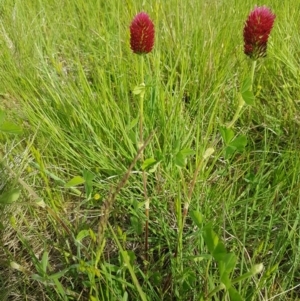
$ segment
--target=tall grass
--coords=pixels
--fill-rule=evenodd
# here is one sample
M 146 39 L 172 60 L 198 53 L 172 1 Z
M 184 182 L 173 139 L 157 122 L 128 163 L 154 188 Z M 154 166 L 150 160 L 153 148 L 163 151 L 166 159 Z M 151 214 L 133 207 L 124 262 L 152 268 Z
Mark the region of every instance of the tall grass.
M 299 111 L 300 3 L 289 3 L 272 0 L 262 2 L 225 0 L 201 1 L 102 1 L 48 1 L 3 1 L 0 11 L 0 106 L 9 119 L 22 126 L 23 134 L 18 136 L 1 134 L 1 165 L 0 184 L 1 194 L 14 189 L 20 190 L 20 197 L 9 205 L 1 198 L 0 300 L 204 300 L 219 284 L 218 268 L 204 239 L 205 227 L 209 224 L 228 250 L 237 256 L 237 263 L 231 277 L 235 278 L 247 272 L 254 264 L 263 263 L 263 272 L 233 286 L 245 300 L 300 300 L 299 239 L 300 200 L 299 177 L 300 164 L 299 153 Z M 242 30 L 246 17 L 255 4 L 269 6 L 277 16 L 268 46 L 268 56 L 259 62 L 254 83 L 255 105 L 246 109 L 235 126 L 235 133 L 247 135 L 248 144 L 245 149 L 226 160 L 218 128 L 233 117 L 242 80 L 249 74 L 251 64 L 243 52 Z M 154 51 L 147 56 L 144 68 L 146 84 L 143 127 L 145 140 L 154 133 L 142 155 L 153 164 L 147 169 L 147 192 L 150 199 L 149 234 L 149 252 L 145 255 L 143 229 L 145 221 L 142 173 L 144 162 L 138 161 L 131 171 L 129 167 L 139 150 L 139 99 L 131 92 L 140 82 L 138 57 L 131 52 L 129 45 L 129 23 L 138 11 L 146 11 L 155 23 L 156 39 Z M 216 149 L 198 175 L 190 202 L 187 219 L 182 225 L 182 212 L 196 167 L 209 147 Z M 99 226 L 108 217 L 108 223 L 100 244 L 97 238 Z M 230 300 L 224 289 L 211 296 L 211 300 Z M 103 207 L 117 188 L 121 188 L 106 212 Z M 122 181 L 129 170 L 131 176 Z

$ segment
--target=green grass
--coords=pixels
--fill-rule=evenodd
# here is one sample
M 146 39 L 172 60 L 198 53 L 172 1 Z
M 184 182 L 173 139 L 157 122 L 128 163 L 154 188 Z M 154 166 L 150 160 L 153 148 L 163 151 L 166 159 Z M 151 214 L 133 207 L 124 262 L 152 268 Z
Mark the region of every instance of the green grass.
M 237 261 L 229 279 L 235 279 L 250 270 L 254 264 L 264 263 L 263 271 L 233 285 L 246 301 L 300 300 L 300 224 L 300 148 L 299 113 L 300 4 L 271 0 L 264 2 L 226 0 L 200 1 L 139 1 L 50 1 L 3 1 L 0 10 L 0 108 L 6 112 L 7 119 L 24 128 L 21 135 L 0 134 L 1 143 L 0 204 L 0 300 L 8 300 L 232 300 L 224 289 L 206 299 L 208 293 L 219 287 L 220 279 L 217 262 L 212 253 L 207 239 L 208 229 L 213 229 L 228 252 L 235 254 Z M 220 126 L 231 120 L 236 110 L 239 88 L 251 70 L 251 61 L 243 52 L 242 31 L 245 19 L 255 4 L 269 6 L 277 17 L 269 40 L 267 57 L 258 62 L 254 80 L 255 106 L 246 108 L 234 127 L 235 134 L 246 136 L 248 143 L 245 149 L 226 159 L 219 131 Z M 145 159 L 154 158 L 157 164 L 154 170 L 147 169 L 147 191 L 150 201 L 148 263 L 144 248 L 145 202 L 142 175 L 142 163 L 139 159 L 130 172 L 129 167 L 138 152 L 139 138 L 139 98 L 131 92 L 140 82 L 140 58 L 131 51 L 129 45 L 129 24 L 138 11 L 146 11 L 155 23 L 156 35 L 155 48 L 145 59 L 146 92 L 144 102 L 144 140 L 154 133 L 143 153 Z M 190 200 L 188 195 L 194 173 L 206 150 L 212 146 L 215 150 L 200 170 Z M 2 196 L 12 190 L 21 194 L 11 205 Z M 70 188 L 66 184 L 75 177 L 86 182 Z M 189 212 L 183 225 L 183 205 L 190 201 Z M 182 161 L 185 150 L 194 152 Z M 100 237 L 101 229 L 105 229 L 105 235 Z

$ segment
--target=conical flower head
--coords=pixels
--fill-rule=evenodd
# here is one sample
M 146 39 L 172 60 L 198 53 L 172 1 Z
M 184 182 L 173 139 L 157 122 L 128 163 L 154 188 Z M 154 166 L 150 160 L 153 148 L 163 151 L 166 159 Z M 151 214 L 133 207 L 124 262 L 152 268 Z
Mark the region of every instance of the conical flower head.
M 150 18 L 146 13 L 142 12 L 135 16 L 130 26 L 130 43 L 132 51 L 137 54 L 146 54 L 152 51 L 154 44 L 154 40 L 155 32 L 154 25 Z
M 268 38 L 273 27 L 274 21 L 276 17 L 269 8 L 264 6 L 260 7 L 256 7 L 249 15 L 245 23 L 243 34 L 244 36 L 244 53 L 252 58 L 256 60 L 257 58 L 266 56 Z

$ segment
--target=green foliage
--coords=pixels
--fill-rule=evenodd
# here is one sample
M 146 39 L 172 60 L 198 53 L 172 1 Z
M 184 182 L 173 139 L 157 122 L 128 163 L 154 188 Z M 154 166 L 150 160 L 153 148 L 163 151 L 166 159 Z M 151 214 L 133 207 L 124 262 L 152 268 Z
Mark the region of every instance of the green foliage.
M 5 192 L 0 195 L 0 205 L 11 204 L 15 202 L 19 199 L 20 195 L 20 189 L 16 188 L 12 189 L 9 189 L 11 190 Z
M 0 132 L 6 133 L 9 134 L 22 134 L 23 131 L 21 127 L 10 121 L 6 120 L 6 115 L 5 111 L 4 111 L 0 109 Z
M 225 149 L 225 158 L 229 158 L 236 152 L 242 152 L 244 151 L 247 144 L 247 137 L 244 135 L 239 135 L 235 137 L 234 131 L 230 128 L 224 127 L 220 127 L 220 132 L 224 142 L 226 146 Z
M 251 1 L 151 1 L 127 1 L 125 5 L 119 1 L 48 1 L 4 1 L 1 6 L 0 65 L 0 153 L 1 157 L 0 176 L 0 255 L 3 268 L 0 274 L 0 300 L 206 300 L 223 301 L 234 300 L 261 301 L 274 298 L 291 301 L 299 299 L 299 194 L 299 46 L 299 3 L 270 0 L 267 4 L 277 16 L 269 41 L 267 57 L 258 60 L 253 83 L 250 75 L 251 63 L 243 52 L 242 30 L 247 15 L 257 2 Z M 129 46 L 129 23 L 137 11 L 146 11 L 155 23 L 156 40 L 153 52 L 144 57 L 143 70 L 145 85 L 141 85 L 140 57 L 133 54 Z M 115 191 L 142 144 L 153 131 L 153 137 L 128 176 L 108 213 L 108 228 L 102 243 L 98 242 L 99 224 L 103 217 L 103 204 Z M 143 96 L 143 139 L 140 139 L 140 108 L 139 99 Z M 148 254 L 145 254 L 145 223 L 149 220 Z M 150 202 L 149 217 L 144 212 L 146 202 Z M 255 263 L 265 263 L 262 272 Z M 229 125 L 239 107 L 237 118 Z
M 76 176 L 74 177 L 69 181 L 65 184 L 65 188 L 68 188 L 80 185 L 84 183 L 85 183 L 85 179 L 80 176 Z
M 252 81 L 250 77 L 248 77 L 243 81 L 241 89 L 241 93 L 242 97 L 246 104 L 250 105 L 254 105 L 254 102 L 255 98 L 252 89 Z
M 238 301 L 245 300 L 245 298 L 241 296 L 239 292 L 233 287 L 232 282 L 237 283 L 246 279 L 252 277 L 256 274 L 261 272 L 263 270 L 261 268 L 257 269 L 257 268 L 252 269 L 248 272 L 235 279 L 232 279 L 232 275 L 237 263 L 237 256 L 233 253 L 227 253 L 225 246 L 221 241 L 217 235 L 210 226 L 204 227 L 203 238 L 209 251 L 218 265 L 219 276 L 220 282 L 219 289 L 225 289 L 228 293 L 231 301 Z M 208 293 L 208 299 L 218 292 L 218 288 L 211 291 L 213 292 Z
M 191 149 L 182 149 L 175 155 L 174 162 L 176 166 L 184 168 L 186 166 L 187 160 L 188 157 L 194 154 L 194 151 Z

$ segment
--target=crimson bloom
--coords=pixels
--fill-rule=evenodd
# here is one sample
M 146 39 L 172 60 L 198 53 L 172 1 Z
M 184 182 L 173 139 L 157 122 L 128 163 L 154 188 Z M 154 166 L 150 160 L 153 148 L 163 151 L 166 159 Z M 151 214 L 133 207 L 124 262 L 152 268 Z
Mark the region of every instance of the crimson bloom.
M 255 7 L 253 11 L 249 15 L 245 23 L 243 32 L 244 40 L 244 53 L 253 59 L 257 59 L 257 58 L 266 56 L 268 38 L 273 27 L 274 22 L 276 15 L 272 13 L 270 9 L 264 6 L 260 7 Z
M 150 18 L 146 13 L 142 12 L 141 12 L 135 16 L 130 26 L 130 43 L 132 51 L 137 54 L 146 54 L 152 51 L 154 44 L 154 40 L 155 32 L 154 25 Z

